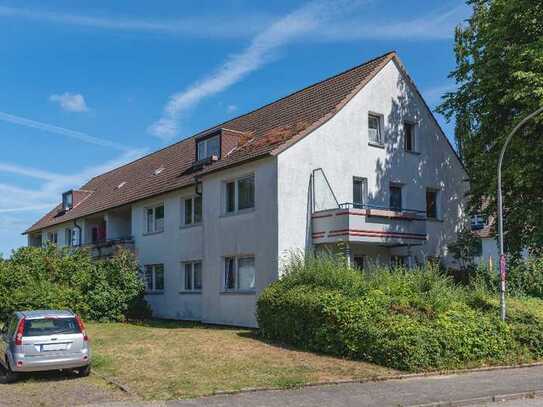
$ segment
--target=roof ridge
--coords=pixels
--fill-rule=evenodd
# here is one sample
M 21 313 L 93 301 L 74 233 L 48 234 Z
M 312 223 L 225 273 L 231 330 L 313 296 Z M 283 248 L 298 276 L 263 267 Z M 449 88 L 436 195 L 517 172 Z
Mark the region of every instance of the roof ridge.
M 345 74 L 351 71 L 391 55 L 396 56 L 397 54 L 395 50 L 391 50 L 379 56 L 373 58 L 362 63 L 347 69 L 341 72 L 325 78 L 288 94 L 252 110 L 243 114 L 234 117 L 215 125 L 200 131 L 194 134 L 162 148 L 149 153 L 132 161 L 95 176 L 88 181 L 85 185 L 87 185 L 92 181 L 105 175 L 154 155 L 164 150 L 191 140 L 201 135 L 214 130 L 219 129 L 228 123 L 249 115 L 292 96 L 325 82 Z

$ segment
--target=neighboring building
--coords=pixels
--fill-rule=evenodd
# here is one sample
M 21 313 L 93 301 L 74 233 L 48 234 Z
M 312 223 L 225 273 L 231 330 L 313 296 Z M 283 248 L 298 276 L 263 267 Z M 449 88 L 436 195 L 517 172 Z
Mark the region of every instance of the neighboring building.
M 279 277 L 282 263 L 288 251 L 332 247 L 341 241 L 354 265 L 363 267 L 372 262 L 424 263 L 428 257 L 439 257 L 448 263 L 447 244 L 453 240 L 463 221 L 463 199 L 467 189 L 466 174 L 457 156 L 395 53 L 389 53 L 116 169 L 94 178 L 79 189 L 64 194 L 63 202 L 26 231 L 30 245 L 39 245 L 44 240 L 51 240 L 60 245 L 80 245 L 105 248 L 99 255 L 108 255 L 117 244 L 133 247 L 141 266 L 148 293 L 147 298 L 157 317 L 197 320 L 205 322 L 249 326 L 256 326 L 255 309 L 258 293 Z

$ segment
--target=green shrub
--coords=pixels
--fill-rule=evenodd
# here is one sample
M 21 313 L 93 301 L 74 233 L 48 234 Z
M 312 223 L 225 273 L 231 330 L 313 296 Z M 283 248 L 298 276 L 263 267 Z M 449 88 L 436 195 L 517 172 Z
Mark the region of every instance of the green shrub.
M 61 309 L 68 308 L 80 314 L 87 319 L 102 321 L 124 321 L 127 317 L 142 318 L 150 316 L 150 310 L 143 298 L 144 286 L 138 275 L 139 268 L 132 254 L 127 251 L 121 251 L 112 259 L 93 262 L 90 255 L 86 250 L 59 250 L 53 246 L 43 248 L 22 248 L 14 252 L 10 260 L 0 262 L 0 318 L 3 319 L 16 310 L 47 309 Z
M 543 302 L 536 299 L 527 300 L 515 299 L 508 324 L 500 321 L 497 299 L 481 286 L 468 288 L 457 285 L 433 267 L 415 270 L 376 268 L 363 273 L 346 267 L 343 261 L 332 256 L 319 257 L 309 256 L 305 259 L 294 255 L 286 267 L 284 277 L 267 288 L 258 299 L 257 316 L 261 335 L 309 350 L 373 362 L 389 367 L 409 371 L 456 368 L 468 365 L 493 363 L 541 357 L 543 350 Z

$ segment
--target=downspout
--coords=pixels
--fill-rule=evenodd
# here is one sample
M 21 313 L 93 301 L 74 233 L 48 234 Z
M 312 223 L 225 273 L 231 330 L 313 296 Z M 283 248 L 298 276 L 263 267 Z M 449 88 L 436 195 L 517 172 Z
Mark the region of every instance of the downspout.
M 78 225 L 76 220 L 74 218 L 74 225 L 78 230 L 78 245 L 76 246 L 81 246 L 82 244 L 82 228 Z

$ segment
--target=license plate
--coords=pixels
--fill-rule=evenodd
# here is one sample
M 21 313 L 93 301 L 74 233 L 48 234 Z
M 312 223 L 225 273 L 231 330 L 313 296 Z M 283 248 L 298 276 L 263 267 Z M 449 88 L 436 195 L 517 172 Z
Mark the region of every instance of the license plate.
M 42 351 L 56 351 L 65 350 L 66 348 L 66 344 L 44 344 L 46 345 L 42 345 Z

